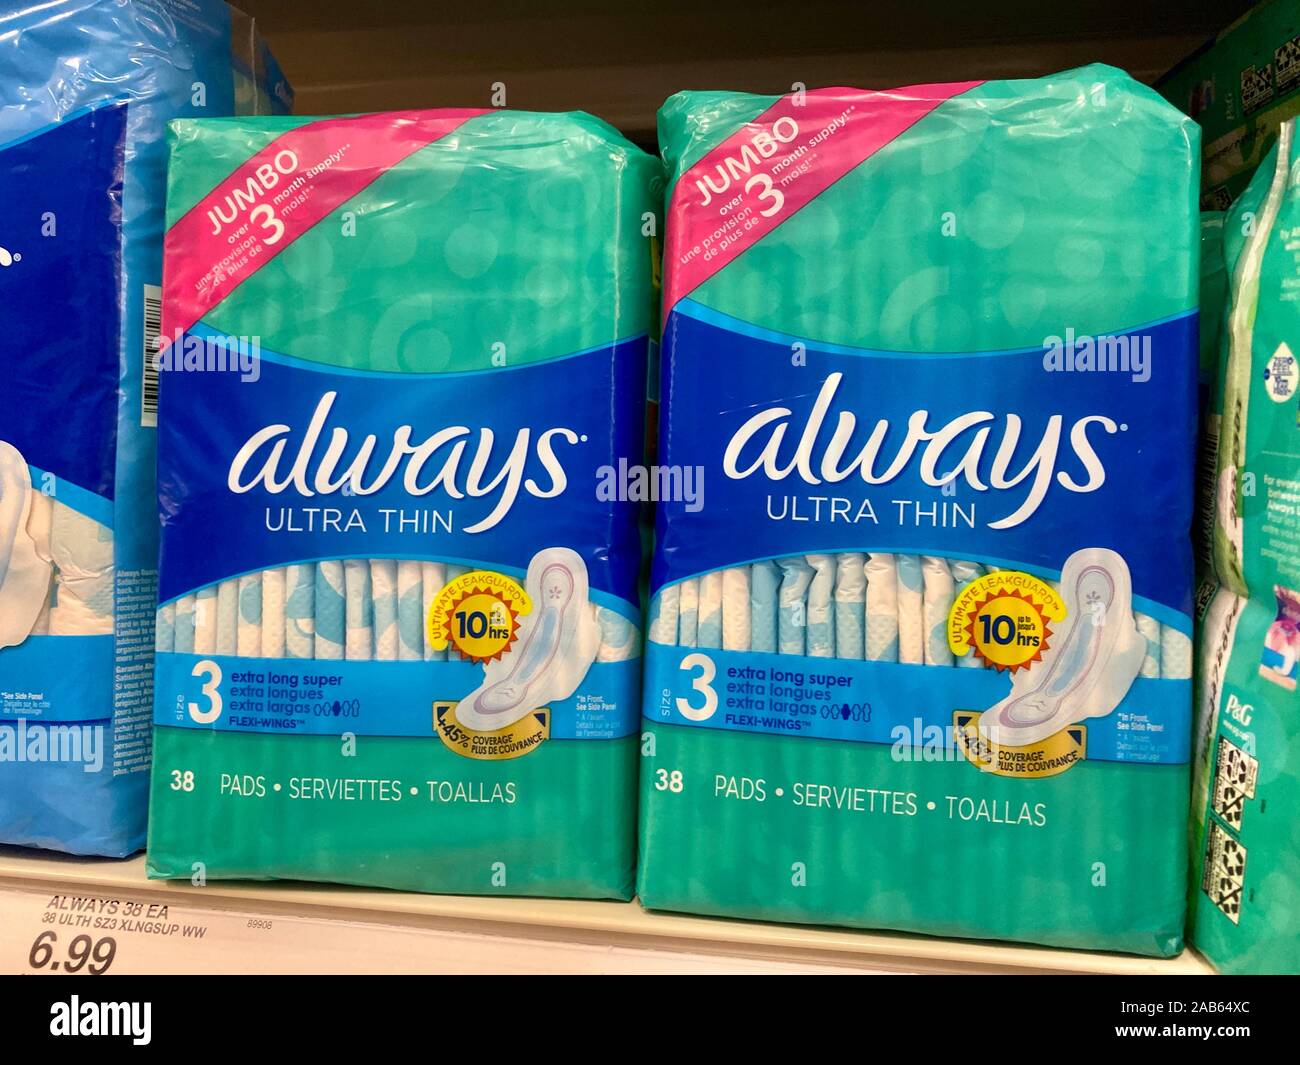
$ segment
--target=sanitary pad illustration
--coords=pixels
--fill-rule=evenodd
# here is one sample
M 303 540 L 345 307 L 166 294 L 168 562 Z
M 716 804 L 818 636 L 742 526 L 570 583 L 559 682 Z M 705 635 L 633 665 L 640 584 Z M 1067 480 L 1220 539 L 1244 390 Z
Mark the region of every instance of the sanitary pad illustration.
M 980 729 L 993 743 L 1015 746 L 1030 745 L 1077 721 L 1104 716 L 1114 711 L 1140 672 L 1147 649 L 1146 638 L 1139 633 L 1132 614 L 1129 570 L 1122 557 L 1113 551 L 1094 548 L 1077 551 L 1066 561 L 1060 582 L 1067 612 L 1063 630 L 1054 634 L 1053 643 L 1038 662 L 1017 674 L 1010 694 L 980 717 Z
M 457 720 L 474 729 L 492 731 L 506 727 L 552 700 L 569 698 L 586 675 L 601 646 L 601 632 L 593 606 L 589 603 L 586 565 L 576 553 L 566 548 L 550 548 L 537 553 L 529 564 L 525 587 L 534 607 L 521 623 L 517 641 L 508 652 L 486 666 L 484 683 L 456 706 Z
M 31 632 L 47 603 L 51 576 L 47 539 L 45 557 L 38 552 L 38 541 L 33 536 L 28 524 L 33 512 L 33 496 L 27 464 L 17 449 L 0 440 L 0 649 L 23 642 Z
M 50 633 L 54 635 L 95 635 L 112 633 L 114 618 L 114 537 L 110 530 L 98 522 L 59 502 L 51 502 L 50 552 L 55 568 L 55 581 L 50 613 Z
M 15 448 L 0 440 L 0 531 L 5 545 L 0 562 L 0 602 L 5 607 L 0 617 L 0 647 L 20 644 L 29 636 L 102 636 L 114 633 L 114 538 L 111 530 L 92 518 L 32 487 L 28 468 Z

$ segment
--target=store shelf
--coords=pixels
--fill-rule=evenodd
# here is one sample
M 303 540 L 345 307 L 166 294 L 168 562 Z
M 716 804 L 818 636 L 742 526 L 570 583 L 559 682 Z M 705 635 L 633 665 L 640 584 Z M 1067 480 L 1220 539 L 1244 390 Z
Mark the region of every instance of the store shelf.
M 775 93 L 799 84 L 875 87 L 969 78 L 1031 77 L 1095 61 L 1115 64 L 1150 82 L 1249 6 L 1249 0 L 1099 0 L 1077 5 L 1043 5 L 1040 0 L 1006 0 L 993 15 L 983 6 L 888 0 L 849 6 L 838 0 L 804 0 L 796 11 L 774 0 L 658 0 L 610 5 L 604 0 L 574 0 L 551 13 L 530 0 L 500 0 L 489 7 L 434 5 L 418 0 L 359 6 L 354 0 L 232 0 L 255 17 L 298 94 L 297 112 L 304 115 L 419 107 L 496 105 L 500 87 L 510 109 L 591 111 L 609 120 L 645 147 L 655 144 L 655 112 L 667 95 L 685 88 L 724 88 Z M 141 857 L 121 862 L 66 858 L 0 847 L 0 973 L 91 971 L 193 973 L 429 972 L 636 973 L 982 973 L 1211 974 L 1211 967 L 1192 950 L 1175 959 L 1152 959 L 1015 945 L 648 913 L 634 903 L 423 895 L 291 882 L 150 882 Z
M 870 933 L 647 913 L 634 903 L 422 895 L 298 883 L 211 882 L 205 887 L 145 880 L 142 857 L 123 862 L 80 860 L 0 849 L 0 973 L 50 969 L 77 935 L 114 938 L 113 972 L 697 972 L 748 973 L 819 972 L 1208 974 L 1213 970 L 1193 951 L 1165 960 L 905 935 Z M 36 938 L 49 929 L 56 932 L 50 959 L 39 951 L 31 965 Z
M 1038 0 L 1003 0 L 994 18 L 981 6 L 885 0 L 847 6 L 839 0 L 805 0 L 791 19 L 788 5 L 762 0 L 658 0 L 611 5 L 601 0 L 570 0 L 561 16 L 526 0 L 502 0 L 489 8 L 434 6 L 422 0 L 388 0 L 382 5 L 358 5 L 352 0 L 321 0 L 307 7 L 292 0 L 238 0 L 260 25 L 298 94 L 297 113 L 312 114 L 440 106 L 486 106 L 497 85 L 506 87 L 508 107 L 530 110 L 585 110 L 598 114 L 641 143 L 653 143 L 657 106 L 677 90 L 722 88 L 773 93 L 788 91 L 792 83 L 880 87 L 946 80 L 1031 77 L 1096 61 L 1117 65 L 1145 81 L 1153 80 L 1247 8 L 1251 0 L 1184 0 L 1174 17 L 1163 0 L 1103 0 L 1077 5 L 1044 5 Z

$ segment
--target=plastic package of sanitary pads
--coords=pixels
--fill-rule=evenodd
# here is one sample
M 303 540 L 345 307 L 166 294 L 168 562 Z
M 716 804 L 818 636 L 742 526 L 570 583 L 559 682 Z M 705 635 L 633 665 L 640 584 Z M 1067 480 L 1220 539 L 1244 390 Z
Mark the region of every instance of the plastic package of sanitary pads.
M 1040 80 L 914 86 L 882 92 L 827 88 L 780 98 L 717 92 L 676 94 L 660 110 L 660 139 L 671 171 L 665 266 L 664 370 L 659 462 L 703 475 L 699 499 L 660 503 L 648 630 L 639 896 L 653 908 L 1167 954 L 1182 949 L 1189 779 L 1193 472 L 1197 377 L 1198 131 L 1191 121 L 1120 71 L 1095 65 Z
M 0 21 L 0 193 L 6 206 L 0 225 L 0 515 L 0 842 L 111 856 L 127 855 L 145 844 L 157 538 L 154 499 L 154 377 L 148 360 L 159 329 L 166 120 L 181 115 L 222 115 L 241 110 L 288 110 L 289 89 L 246 16 L 211 0 L 57 0 L 6 10 Z
M 1224 221 L 1224 253 L 1230 289 L 1226 321 L 1214 523 L 1214 565 L 1219 587 L 1203 616 L 1198 671 L 1197 771 L 1193 940 L 1204 955 L 1225 972 L 1299 972 L 1300 956 L 1300 718 L 1296 689 L 1300 646 L 1300 525 L 1296 518 L 1300 484 L 1300 317 L 1294 297 L 1297 274 L 1294 233 L 1300 232 L 1300 193 L 1297 189 L 1298 150 L 1294 120 L 1282 125 L 1277 143 Z
M 325 119 L 175 122 L 169 179 L 159 456 L 161 542 L 154 769 L 148 863 L 151 877 L 293 877 L 446 892 L 630 898 L 633 882 L 641 646 L 638 508 L 609 478 L 643 456 L 648 338 L 653 327 L 652 242 L 661 165 L 589 115 L 444 110 Z

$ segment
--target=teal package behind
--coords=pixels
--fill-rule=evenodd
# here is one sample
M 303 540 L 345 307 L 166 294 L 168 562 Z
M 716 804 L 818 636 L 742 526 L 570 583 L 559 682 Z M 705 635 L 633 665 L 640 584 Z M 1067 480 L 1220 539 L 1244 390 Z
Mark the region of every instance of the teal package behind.
M 159 328 L 166 121 L 174 116 L 288 111 L 292 92 L 247 16 L 213 0 L 55 0 L 8 9 L 0 18 L 0 192 L 7 207 L 0 225 L 0 312 L 6 327 L 0 350 L 0 685 L 0 842 L 89 854 L 124 856 L 144 846 L 149 764 L 157 537 L 154 483 L 155 372 L 149 363 Z
M 1193 883 L 1192 940 L 1219 970 L 1232 973 L 1295 973 L 1300 970 L 1300 787 L 1295 768 L 1300 758 L 1300 717 L 1297 713 L 1297 664 L 1300 660 L 1300 400 L 1296 352 L 1300 345 L 1295 234 L 1300 231 L 1295 120 L 1282 124 L 1277 143 L 1224 221 L 1224 252 L 1229 288 L 1221 378 L 1222 414 L 1218 439 L 1213 541 L 1217 591 L 1205 612 L 1199 649 L 1197 767 L 1192 855 L 1198 866 Z
M 1292 0 L 1261 0 L 1155 82 L 1154 88 L 1198 123 L 1203 134 L 1202 205 L 1223 212 L 1240 196 L 1276 139 L 1280 125 L 1300 112 L 1300 10 Z
M 1183 947 L 1190 734 L 1193 455 L 1196 417 L 1199 133 L 1194 123 L 1120 71 L 1095 65 L 1038 80 L 913 86 L 882 92 L 826 88 L 773 98 L 721 92 L 678 93 L 661 108 L 658 131 L 670 171 L 659 462 L 700 490 L 660 503 L 647 631 L 639 891 L 647 907 L 767 919 L 896 929 L 1169 955 Z

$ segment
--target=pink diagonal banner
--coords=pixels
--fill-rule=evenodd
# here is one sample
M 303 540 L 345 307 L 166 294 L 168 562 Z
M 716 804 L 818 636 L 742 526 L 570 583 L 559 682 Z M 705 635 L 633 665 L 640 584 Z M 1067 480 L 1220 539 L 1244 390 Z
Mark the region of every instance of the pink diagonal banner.
M 980 84 L 980 81 L 912 86 L 882 91 L 830 88 L 788 95 L 724 140 L 678 179 L 669 205 L 665 251 L 664 318 L 688 294 L 800 210 L 829 187 L 943 103 Z
M 449 134 L 486 109 L 447 109 L 376 114 L 319 120 L 285 132 L 242 163 L 170 228 L 165 237 L 163 336 L 164 347 L 179 330 L 188 329 L 231 292 L 311 228 L 406 157 Z

